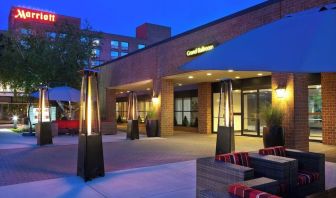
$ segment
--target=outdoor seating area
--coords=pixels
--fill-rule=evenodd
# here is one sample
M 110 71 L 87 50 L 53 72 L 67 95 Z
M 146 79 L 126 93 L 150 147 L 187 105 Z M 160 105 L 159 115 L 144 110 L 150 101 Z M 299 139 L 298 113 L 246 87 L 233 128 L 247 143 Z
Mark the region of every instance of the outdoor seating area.
M 283 147 L 274 147 L 272 148 L 260 149 L 259 152 L 237 152 L 218 155 L 214 157 L 201 158 L 197 160 L 197 183 L 197 188 L 196 192 L 199 197 L 208 197 L 212 193 L 219 193 L 221 197 L 223 193 L 229 195 L 225 197 L 235 196 L 244 197 L 234 194 L 244 189 L 253 194 L 248 197 L 255 197 L 259 193 L 252 192 L 250 188 L 271 194 L 264 197 L 272 197 L 271 195 L 283 197 L 305 197 L 312 194 L 325 191 L 325 158 L 324 154 L 308 152 L 290 149 L 286 149 Z M 256 188 L 254 182 L 261 182 L 257 178 L 268 178 L 269 183 L 264 183 L 263 187 L 258 186 Z M 239 190 L 233 190 L 232 186 L 238 183 L 246 187 L 239 186 Z M 250 185 L 244 185 L 244 182 L 248 182 Z M 264 188 L 266 184 L 268 188 Z
M 63 134 L 69 134 L 73 135 L 78 134 L 79 130 L 79 120 L 57 120 L 52 122 L 52 132 L 53 136 Z

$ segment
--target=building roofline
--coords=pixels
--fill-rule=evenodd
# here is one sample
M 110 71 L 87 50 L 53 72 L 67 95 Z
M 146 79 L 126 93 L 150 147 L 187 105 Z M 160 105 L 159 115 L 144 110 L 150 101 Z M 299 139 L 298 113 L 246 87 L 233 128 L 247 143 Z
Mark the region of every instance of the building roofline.
M 239 16 L 241 16 L 248 13 L 265 7 L 282 1 L 284 0 L 269 0 L 253 6 L 234 13 L 221 18 L 210 22 L 192 29 L 166 39 L 148 46 L 142 49 L 137 50 L 126 55 L 113 60 L 108 61 L 100 65 L 95 67 L 96 68 L 102 67 L 107 65 L 113 62 L 116 62 L 127 57 L 144 51 L 162 44 L 179 38 L 184 36 L 195 32 L 223 22 Z

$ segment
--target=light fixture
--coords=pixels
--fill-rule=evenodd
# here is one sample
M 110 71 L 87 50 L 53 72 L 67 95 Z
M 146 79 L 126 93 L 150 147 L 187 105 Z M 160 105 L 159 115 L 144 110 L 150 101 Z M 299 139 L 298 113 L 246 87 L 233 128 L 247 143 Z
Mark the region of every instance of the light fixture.
M 231 69 L 227 71 L 230 72 L 230 73 L 235 71 Z
M 36 135 L 37 139 L 37 144 L 40 145 L 52 144 L 52 138 L 51 125 L 49 111 L 49 100 L 48 87 L 46 86 L 41 86 L 39 89 L 39 98 L 38 117 L 38 122 L 35 126 Z
M 98 95 L 99 95 L 98 91 L 97 74 L 98 71 L 90 69 L 84 69 L 83 73 L 81 90 L 80 109 L 79 133 L 78 150 L 77 171 L 77 175 L 82 177 L 86 181 L 90 180 L 98 176 L 105 176 L 103 154 L 102 139 L 100 127 L 99 100 Z
M 216 81 L 220 81 L 222 79 L 216 79 Z
M 234 78 L 239 79 L 240 79 L 240 76 L 237 76 Z
M 125 92 L 120 92 L 120 94 L 123 94 Z
M 125 92 L 129 93 L 131 91 L 128 90 Z
M 277 97 L 281 99 L 281 98 L 285 98 L 286 96 L 286 88 L 283 86 L 279 86 L 279 87 L 275 89 L 276 95 Z
M 210 76 L 212 75 L 212 73 L 208 73 L 205 75 Z
M 146 88 L 147 91 L 151 90 L 149 89 L 151 88 Z
M 188 76 L 189 79 L 193 79 L 195 77 L 191 76 Z
M 181 83 L 176 84 L 179 86 L 180 86 L 184 85 Z
M 260 76 L 263 76 L 263 73 L 259 73 L 256 75 Z
M 153 96 L 152 99 L 153 104 L 155 104 L 155 105 L 159 103 L 159 98 L 155 96 Z
M 12 118 L 13 122 L 13 128 L 16 129 L 17 127 L 18 116 L 16 115 L 15 114 Z

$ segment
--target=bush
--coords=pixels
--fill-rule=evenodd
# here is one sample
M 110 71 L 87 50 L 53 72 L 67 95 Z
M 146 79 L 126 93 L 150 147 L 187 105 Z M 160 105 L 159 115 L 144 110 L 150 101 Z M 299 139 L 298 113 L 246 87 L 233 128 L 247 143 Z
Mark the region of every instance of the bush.
M 270 105 L 269 105 L 262 109 L 262 110 L 260 115 L 262 119 L 266 122 L 266 126 L 270 128 L 270 127 L 277 126 L 282 126 L 282 122 L 283 120 L 284 114 L 283 110 L 278 107 L 274 107 Z
M 186 116 L 184 116 L 183 120 L 182 125 L 186 127 L 189 126 L 189 122 Z

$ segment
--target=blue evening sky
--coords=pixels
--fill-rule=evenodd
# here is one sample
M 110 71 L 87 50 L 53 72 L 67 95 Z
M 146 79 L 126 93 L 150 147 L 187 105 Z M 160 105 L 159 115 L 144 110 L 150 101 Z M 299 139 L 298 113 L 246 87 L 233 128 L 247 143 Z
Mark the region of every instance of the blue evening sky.
M 172 33 L 175 35 L 241 10 L 247 8 L 265 1 L 266 0 L 116 0 L 51 0 L 0 0 L 0 29 L 5 31 L 8 27 L 8 17 L 11 5 L 22 5 L 28 7 L 52 11 L 56 13 L 70 16 L 79 17 L 82 21 L 87 20 L 94 29 L 100 31 L 131 36 L 135 36 L 135 27 L 145 22 L 160 24 L 172 27 Z

